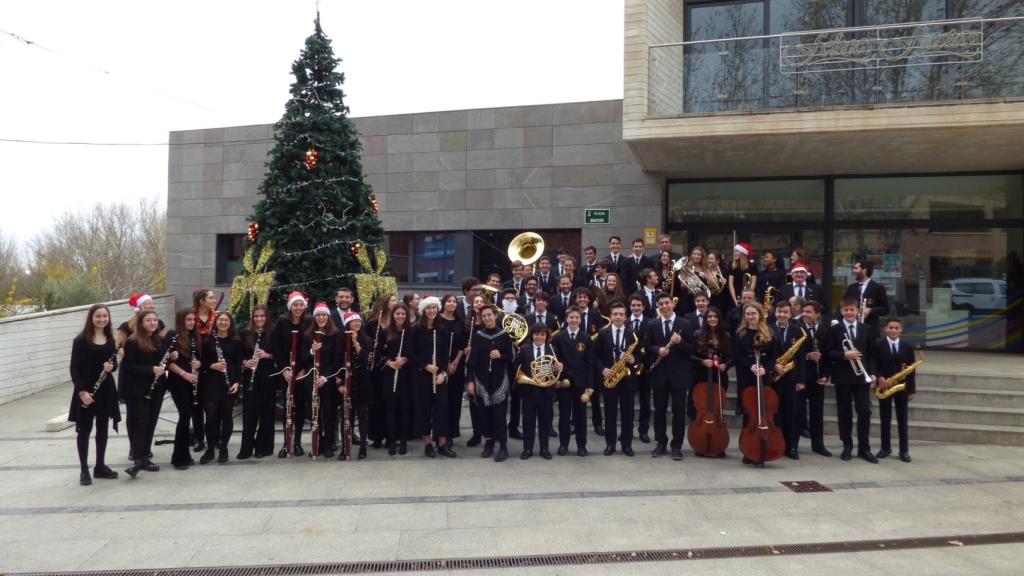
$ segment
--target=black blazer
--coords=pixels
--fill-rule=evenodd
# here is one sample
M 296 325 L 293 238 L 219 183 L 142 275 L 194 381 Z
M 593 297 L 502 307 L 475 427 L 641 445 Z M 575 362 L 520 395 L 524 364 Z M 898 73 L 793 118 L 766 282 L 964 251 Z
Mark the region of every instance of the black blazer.
M 695 333 L 699 331 L 702 327 L 697 317 L 697 311 L 695 310 L 687 313 L 683 316 L 690 324 Z M 707 312 L 705 312 L 703 316 L 704 316 L 703 321 L 706 322 L 707 320 L 706 316 Z
M 798 324 L 808 333 L 808 337 L 799 353 L 798 358 L 803 359 L 805 368 L 806 385 L 815 384 L 819 378 L 829 378 L 831 371 L 831 363 L 826 355 L 826 343 L 828 331 L 828 327 L 819 321 L 818 326 L 810 326 L 802 322 Z M 807 354 L 816 350 L 822 354 L 820 361 L 816 362 L 807 358 Z
M 514 279 L 510 279 L 506 281 L 502 284 L 502 290 L 510 288 L 516 289 L 517 297 L 522 293 L 525 288 L 525 284 L 526 276 L 524 275 L 519 281 L 517 286 Z
M 842 320 L 829 327 L 826 342 L 826 355 L 831 363 L 831 381 L 837 385 L 845 385 L 864 384 L 863 378 L 856 376 L 850 362 L 844 358 L 845 351 L 842 344 L 846 330 L 846 324 Z M 868 326 L 862 323 L 857 323 L 856 336 L 853 343 L 856 348 L 864 354 L 861 361 L 868 374 L 872 375 L 876 373 L 873 340 Z
M 613 325 L 608 325 L 601 329 L 596 342 L 595 355 L 599 369 L 610 368 L 615 362 L 613 351 L 614 347 Z M 624 323 L 624 327 L 622 347 L 621 352 L 624 354 L 629 347 L 634 344 L 634 333 L 629 322 Z M 634 350 L 635 360 L 639 358 L 642 344 L 639 334 L 637 334 L 637 346 Z
M 804 287 L 804 300 L 808 302 L 812 300 L 824 304 L 824 297 L 821 287 L 816 285 L 805 282 Z M 783 299 L 788 300 L 794 296 L 796 291 L 794 285 L 791 283 L 785 285 L 778 294 L 775 299 L 779 301 Z
M 887 337 L 882 337 L 875 341 L 875 354 L 877 374 L 886 378 L 890 377 L 911 364 L 916 360 L 914 349 L 905 339 L 901 338 L 898 343 L 897 353 L 894 357 Z M 908 394 L 914 394 L 916 390 L 916 371 L 910 373 L 905 382 Z
M 692 380 L 692 357 L 695 350 L 694 333 L 690 323 L 677 314 L 671 326 L 672 332 L 679 333 L 682 337 L 682 341 L 671 348 L 668 356 L 664 358 L 654 370 L 649 372 L 652 383 L 666 383 L 690 385 Z M 666 337 L 663 330 L 664 320 L 660 316 L 649 321 L 646 327 L 644 342 L 649 369 L 658 357 L 658 350 L 669 343 L 670 337 Z
M 599 330 L 604 326 L 605 322 L 598 311 L 597 311 L 592 308 L 588 308 L 586 312 L 585 326 L 587 334 L 591 336 L 598 333 Z M 584 326 L 584 320 L 581 318 L 581 330 Z
M 552 332 L 558 329 L 558 324 L 556 320 L 557 316 L 549 308 L 544 315 L 544 323 L 548 328 Z M 528 326 L 531 327 L 537 323 L 537 319 L 536 314 L 528 314 L 526 318 Z M 532 346 L 532 340 L 528 339 L 523 342 L 522 346 L 526 347 L 528 346 Z
M 636 282 L 639 276 L 639 272 L 645 268 L 654 268 L 654 262 L 644 254 L 641 258 L 638 265 L 634 257 L 634 255 L 631 253 L 624 257 L 620 256 L 619 274 L 622 278 L 624 284 L 623 288 L 624 292 L 630 293 L 638 289 Z
M 873 279 L 869 279 L 864 291 L 863 295 L 872 311 L 872 312 L 867 318 L 867 324 L 871 325 L 873 329 L 877 330 L 881 318 L 885 318 L 890 312 L 890 306 L 884 286 Z M 861 295 L 859 283 L 853 283 L 848 286 L 844 293 L 844 297 L 851 297 L 859 299 Z
M 789 350 L 793 344 L 802 337 L 801 326 L 802 323 L 790 320 L 786 333 L 785 339 L 782 338 L 782 329 L 779 327 L 778 322 L 774 322 L 771 327 L 775 335 L 777 344 L 776 347 L 778 355 L 780 356 Z M 793 384 L 800 383 L 806 384 L 806 375 L 804 359 L 801 352 L 804 345 L 802 345 L 793 358 L 794 367 L 780 382 Z M 808 332 L 808 339 L 804 344 L 810 340 L 810 336 Z
M 594 351 L 595 345 L 587 334 L 580 329 L 577 333 L 575 343 L 571 338 L 567 326 L 558 335 L 552 342 L 559 360 L 564 366 L 562 376 L 569 379 L 572 383 L 572 389 L 576 395 L 587 389 L 594 389 L 595 360 Z
M 517 313 L 521 315 L 525 316 L 533 312 L 532 302 L 533 298 L 528 296 L 524 291 L 517 300 Z
M 344 329 L 343 317 L 336 306 L 330 308 L 330 315 L 333 323 L 337 331 L 343 331 Z M 358 308 L 354 303 L 348 311 L 355 312 L 359 312 Z
M 549 311 L 555 314 L 564 322 L 565 317 L 565 313 L 567 309 L 562 300 L 563 296 L 560 292 L 557 292 L 549 298 Z M 569 306 L 571 306 L 575 303 L 572 295 L 570 292 L 569 299 Z
M 538 282 L 538 290 L 543 291 L 549 295 L 550 295 L 558 291 L 558 276 L 553 269 L 548 275 L 547 280 L 545 281 L 542 274 L 539 270 L 535 276 Z
M 640 289 L 632 293 L 630 297 L 639 296 L 644 301 L 644 314 L 649 318 L 653 318 L 658 315 L 657 304 L 657 297 L 660 292 L 660 289 L 656 289 L 652 292 L 650 300 L 649 299 L 645 288 L 641 287 Z

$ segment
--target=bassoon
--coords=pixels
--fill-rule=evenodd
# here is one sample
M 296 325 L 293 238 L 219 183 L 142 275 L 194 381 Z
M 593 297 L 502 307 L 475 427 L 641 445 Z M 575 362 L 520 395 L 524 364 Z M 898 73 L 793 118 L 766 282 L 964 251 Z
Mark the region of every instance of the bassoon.
M 293 455 L 294 425 L 294 417 L 295 403 L 294 398 L 296 378 L 296 371 L 297 353 L 299 334 L 299 330 L 291 329 L 291 345 L 289 363 L 290 375 L 286 391 L 285 439 L 285 445 L 286 455 Z
M 320 330 L 314 332 L 314 342 L 321 345 L 314 352 L 313 357 L 311 412 L 311 456 L 315 461 L 319 455 L 320 441 L 320 396 L 317 387 L 317 382 L 320 377 L 320 364 L 323 334 Z

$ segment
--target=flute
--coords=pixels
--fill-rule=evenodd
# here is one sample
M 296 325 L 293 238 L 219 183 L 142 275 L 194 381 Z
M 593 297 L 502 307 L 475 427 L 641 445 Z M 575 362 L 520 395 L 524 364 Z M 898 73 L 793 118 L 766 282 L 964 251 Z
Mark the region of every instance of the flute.
M 252 369 L 252 373 L 247 388 L 249 392 L 253 391 L 256 375 L 259 365 L 260 358 L 258 357 L 258 353 L 261 348 L 260 348 L 263 331 L 259 330 L 256 337 L 253 356 L 252 359 L 257 363 Z
M 158 366 L 163 370 L 165 370 L 174 347 L 175 347 L 177 340 L 177 333 L 172 339 Z M 145 396 L 145 399 L 150 400 L 155 389 L 156 384 L 165 373 L 160 374 L 162 375 L 155 376 Z
M 105 381 L 108 374 L 102 367 L 100 373 L 89 394 L 94 398 L 104 381 Z M 113 353 L 105 363 L 112 363 L 116 361 L 116 357 L 124 344 L 117 344 Z M 89 408 L 86 404 L 82 403 L 81 408 Z
M 397 362 L 401 355 L 403 350 L 404 342 L 405 330 L 403 329 L 400 335 L 400 342 L 398 351 L 394 359 Z M 397 387 L 399 376 L 400 367 L 394 369 L 393 389 L 393 393 L 397 393 Z

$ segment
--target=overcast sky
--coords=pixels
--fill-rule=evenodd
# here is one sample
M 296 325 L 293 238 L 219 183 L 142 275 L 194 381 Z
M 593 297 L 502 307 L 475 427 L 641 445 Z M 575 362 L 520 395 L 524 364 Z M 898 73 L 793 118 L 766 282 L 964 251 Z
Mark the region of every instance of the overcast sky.
M 0 3 L 0 138 L 64 141 L 163 143 L 171 130 L 272 123 L 281 116 L 291 80 L 290 67 L 313 28 L 315 0 L 183 0 L 95 2 L 55 0 L 47 2 L 16 1 Z M 320 0 L 321 19 L 346 76 L 345 89 L 352 116 L 622 98 L 623 0 L 404 0 Z M 61 211 L 84 209 L 101 202 L 157 198 L 166 203 L 167 150 L 165 146 L 63 146 L 0 142 L 0 233 L 26 241 Z M 37 44 L 33 47 L 10 36 L 10 32 Z

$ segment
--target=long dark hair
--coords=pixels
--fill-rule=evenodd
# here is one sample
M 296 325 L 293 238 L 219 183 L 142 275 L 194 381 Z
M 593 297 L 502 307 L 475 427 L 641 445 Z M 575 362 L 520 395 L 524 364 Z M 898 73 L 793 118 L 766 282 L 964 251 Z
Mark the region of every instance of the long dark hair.
M 108 343 L 113 343 L 114 339 L 111 327 L 112 319 L 109 308 L 105 304 L 99 303 L 91 306 L 88 312 L 84 328 L 80 334 L 88 343 L 93 344 L 95 333 L 93 322 L 93 317 L 96 312 L 101 309 L 106 310 L 108 314 L 108 324 L 103 328 L 104 335 Z
M 316 314 L 313 315 L 313 318 L 308 327 L 304 335 L 307 338 L 312 342 L 316 331 L 321 331 L 326 335 L 334 335 L 337 331 L 331 318 L 329 312 L 327 315 L 327 322 L 324 328 L 321 330 L 318 326 L 315 318 Z
M 387 328 L 388 332 L 388 340 L 393 340 L 399 337 L 401 330 L 395 327 L 396 324 L 393 320 L 393 314 L 395 310 L 402 309 L 406 311 L 406 318 L 402 329 L 408 330 L 411 326 L 411 314 L 408 306 L 404 303 L 400 302 L 391 310 L 392 314 L 392 320 Z
M 265 317 L 264 332 L 269 332 L 270 328 L 270 316 L 268 307 L 263 304 L 258 304 L 252 308 L 249 321 L 247 326 L 246 343 L 251 346 L 255 346 L 255 341 L 257 328 L 253 319 L 254 316 L 257 311 L 263 311 Z
M 366 323 L 371 321 L 383 323 L 385 318 L 386 318 L 390 324 L 390 310 L 387 308 L 393 295 L 389 294 L 381 294 L 374 303 L 366 319 Z
M 179 354 L 190 358 L 191 354 L 191 341 L 193 337 L 192 331 L 185 328 L 186 320 L 189 314 L 194 316 L 194 312 L 192 308 L 185 307 L 178 309 L 175 315 L 175 327 L 178 337 L 176 348 Z
M 211 331 L 211 334 L 216 334 L 219 339 L 219 331 L 216 326 L 216 321 L 222 316 L 226 316 L 230 321 L 229 323 L 228 334 L 226 338 L 221 338 L 221 340 L 237 340 L 238 338 L 233 319 L 230 313 L 226 311 L 219 311 L 215 318 L 215 323 Z
M 706 316 L 714 313 L 718 319 L 718 327 L 713 329 L 705 317 L 704 327 L 698 331 L 698 349 L 701 351 L 705 350 L 714 339 L 718 342 L 717 348 L 724 354 L 730 354 L 732 346 L 731 336 L 725 328 L 723 315 L 717 307 L 711 306 L 707 309 Z
M 144 310 L 137 313 L 134 318 L 136 327 L 129 340 L 134 340 L 138 345 L 139 349 L 144 352 L 156 352 L 160 346 L 159 335 L 158 337 L 159 328 L 151 334 L 144 334 L 143 321 L 147 315 L 158 316 L 155 310 Z

